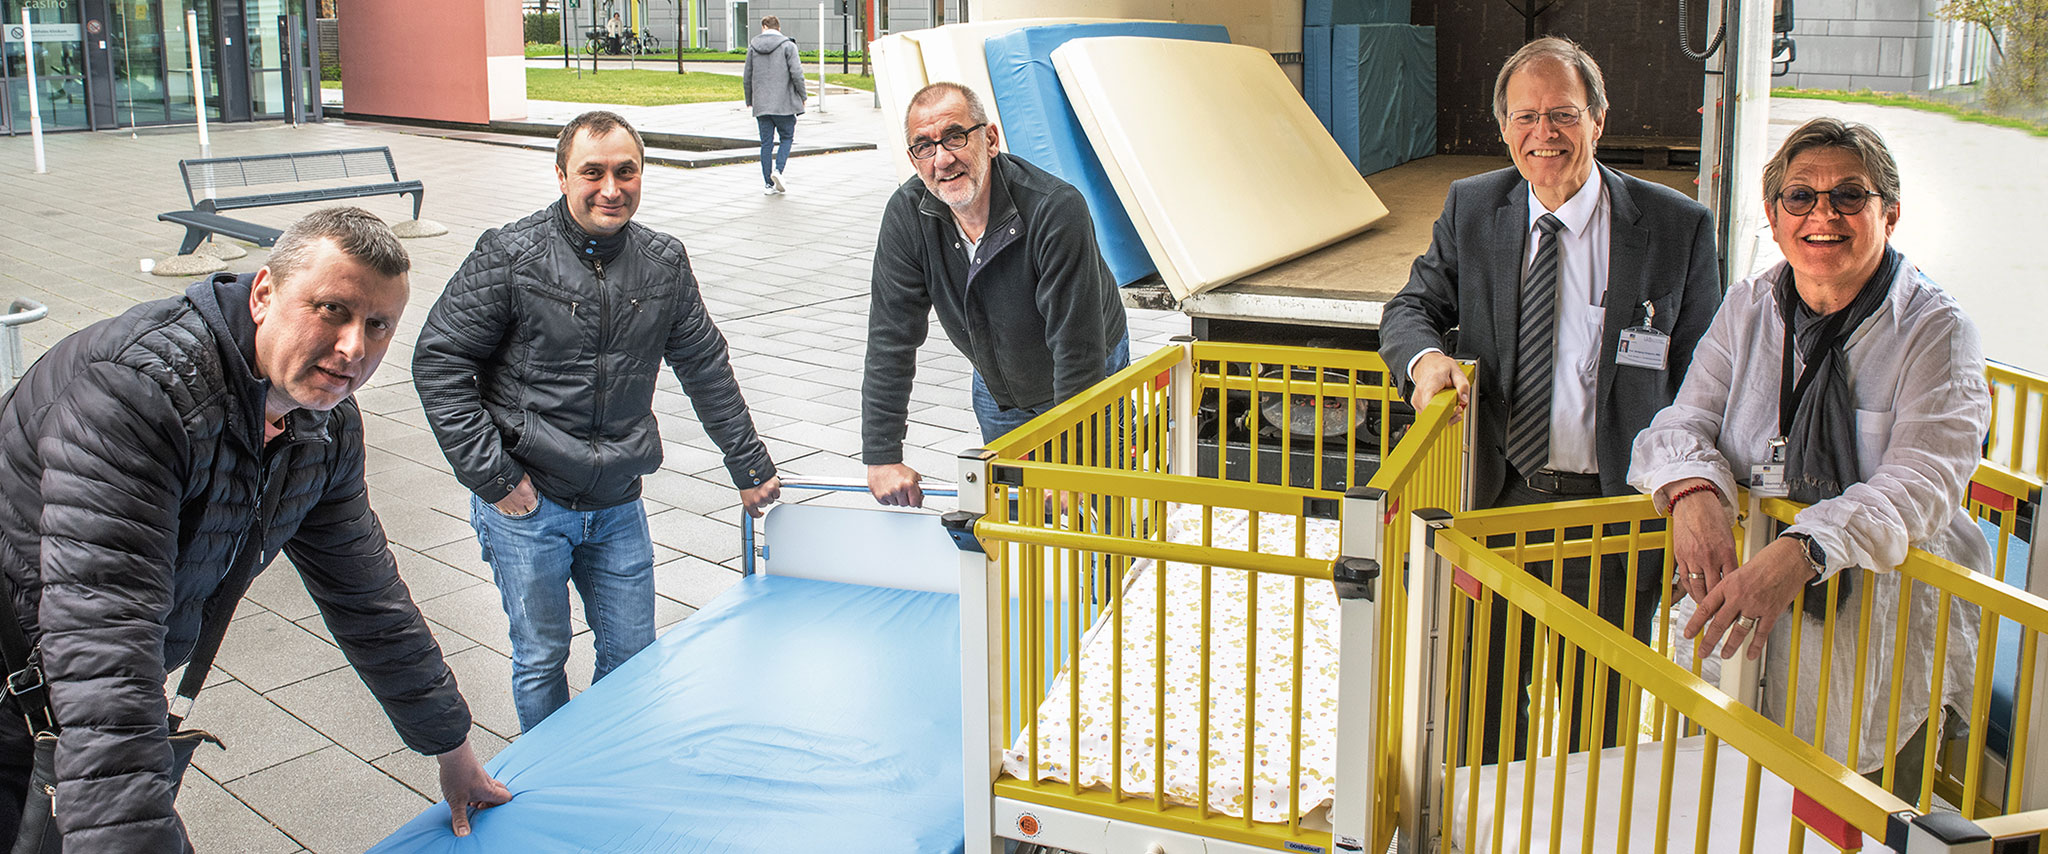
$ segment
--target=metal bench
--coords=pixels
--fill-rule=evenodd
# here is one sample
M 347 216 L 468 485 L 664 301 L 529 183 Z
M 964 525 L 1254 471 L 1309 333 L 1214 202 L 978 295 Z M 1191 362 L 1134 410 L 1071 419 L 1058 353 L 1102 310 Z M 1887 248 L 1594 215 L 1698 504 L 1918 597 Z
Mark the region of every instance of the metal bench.
M 412 195 L 415 220 L 419 217 L 425 187 L 419 180 L 400 181 L 388 146 L 309 152 L 181 160 L 179 166 L 193 209 L 161 213 L 157 220 L 183 225 L 187 232 L 178 254 L 191 254 L 209 234 L 218 234 L 270 247 L 281 234 L 281 230 L 221 215 L 220 211 L 311 202 L 321 202 L 381 195 Z M 311 183 L 319 185 L 232 196 L 219 195 L 220 190 Z M 380 178 L 372 183 L 342 184 L 341 180 Z

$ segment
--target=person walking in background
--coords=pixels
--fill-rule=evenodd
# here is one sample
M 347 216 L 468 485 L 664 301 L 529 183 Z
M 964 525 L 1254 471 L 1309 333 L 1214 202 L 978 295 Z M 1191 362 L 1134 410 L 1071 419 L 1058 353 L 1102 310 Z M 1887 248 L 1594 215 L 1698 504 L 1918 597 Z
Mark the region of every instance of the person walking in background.
M 761 144 L 760 160 L 764 183 L 763 195 L 786 193 L 783 171 L 791 150 L 796 117 L 804 112 L 806 89 L 795 40 L 781 33 L 778 16 L 763 16 L 760 32 L 752 40 L 744 62 L 743 87 L 745 99 L 757 120 Z

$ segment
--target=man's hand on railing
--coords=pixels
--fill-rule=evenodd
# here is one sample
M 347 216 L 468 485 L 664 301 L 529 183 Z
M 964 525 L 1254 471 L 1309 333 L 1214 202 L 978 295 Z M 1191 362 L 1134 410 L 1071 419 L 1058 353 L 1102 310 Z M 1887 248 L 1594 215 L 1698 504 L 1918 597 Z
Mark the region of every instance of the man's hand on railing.
M 1691 596 L 1696 603 L 1702 603 L 1724 576 L 1735 570 L 1739 563 L 1732 531 L 1733 519 L 1712 482 L 1703 478 L 1687 478 L 1665 486 L 1663 492 L 1667 499 L 1693 489 L 1681 500 L 1668 505 L 1672 520 L 1672 535 L 1677 576 L 1674 580 L 1677 586 Z
M 1470 388 L 1468 379 L 1455 361 L 1441 352 L 1429 352 L 1417 359 L 1410 374 L 1413 387 L 1410 403 L 1418 413 L 1441 391 L 1446 388 L 1456 389 L 1458 395 L 1457 410 L 1453 417 L 1453 424 L 1461 419 L 1470 402 Z
M 1816 577 L 1800 541 L 1781 537 L 1771 542 L 1750 561 L 1723 577 L 1699 606 L 1683 632 L 1687 640 L 1704 633 L 1703 650 L 1711 651 L 1719 643 L 1721 659 L 1731 658 L 1746 642 L 1750 660 L 1759 658 L 1763 649 L 1761 639 L 1767 637 L 1779 618 L 1789 612 L 1803 588 Z
M 888 506 L 922 507 L 923 493 L 920 487 L 921 475 L 905 464 L 898 463 L 867 466 L 867 481 L 869 490 L 879 503 Z

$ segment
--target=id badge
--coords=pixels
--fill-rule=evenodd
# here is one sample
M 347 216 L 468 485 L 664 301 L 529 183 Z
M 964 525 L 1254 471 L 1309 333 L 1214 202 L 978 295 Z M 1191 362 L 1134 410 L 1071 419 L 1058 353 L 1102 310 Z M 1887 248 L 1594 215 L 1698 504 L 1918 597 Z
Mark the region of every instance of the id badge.
M 1671 337 L 1653 327 L 1642 326 L 1623 329 L 1619 335 L 1616 359 L 1618 365 L 1662 371 L 1667 368 Z
M 1785 497 L 1790 494 L 1786 481 L 1785 451 L 1787 440 L 1782 437 L 1775 437 L 1769 440 L 1769 462 L 1753 465 L 1751 473 L 1751 492 L 1762 497 Z

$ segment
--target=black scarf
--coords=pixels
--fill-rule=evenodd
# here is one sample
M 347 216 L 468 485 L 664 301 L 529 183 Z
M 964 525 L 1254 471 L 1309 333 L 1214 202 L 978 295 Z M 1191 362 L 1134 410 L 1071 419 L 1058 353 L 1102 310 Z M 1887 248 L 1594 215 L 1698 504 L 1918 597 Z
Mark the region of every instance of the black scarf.
M 1848 306 L 1829 315 L 1816 315 L 1798 295 L 1794 274 L 1789 269 L 1778 287 L 1777 298 L 1787 333 L 1787 350 L 1781 384 L 1791 376 L 1791 347 L 1796 345 L 1806 367 L 1793 391 L 1793 412 L 1780 412 L 1780 428 L 1786 439 L 1786 482 L 1791 500 L 1810 504 L 1839 496 L 1849 486 L 1860 481 L 1857 448 L 1856 402 L 1850 381 L 1846 342 L 1863 323 L 1883 306 L 1899 269 L 1900 255 L 1887 245 L 1879 266 Z M 1802 594 L 1802 608 L 1817 619 L 1825 616 L 1824 596 Z M 1837 605 L 1847 599 L 1860 574 L 1846 571 L 1837 587 Z
M 629 228 L 623 227 L 611 235 L 597 236 L 586 233 L 568 211 L 566 196 L 552 205 L 561 232 L 579 259 L 609 264 L 621 254 L 625 245 Z

